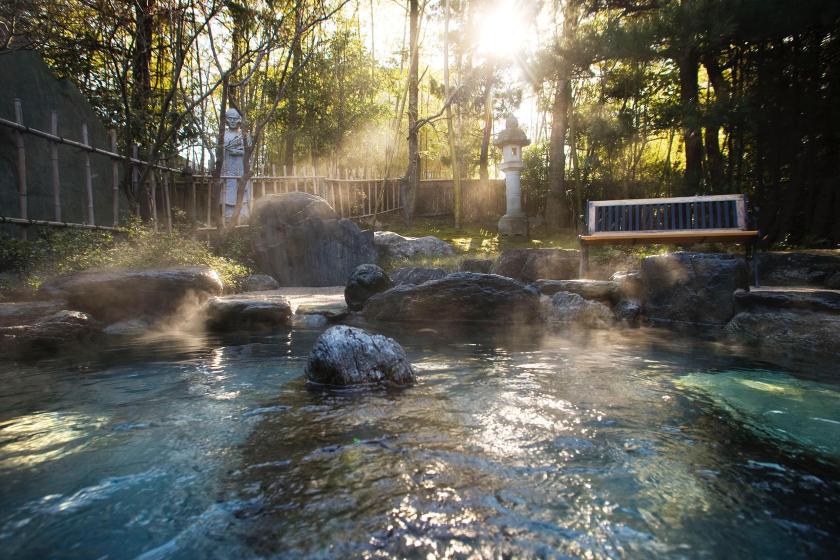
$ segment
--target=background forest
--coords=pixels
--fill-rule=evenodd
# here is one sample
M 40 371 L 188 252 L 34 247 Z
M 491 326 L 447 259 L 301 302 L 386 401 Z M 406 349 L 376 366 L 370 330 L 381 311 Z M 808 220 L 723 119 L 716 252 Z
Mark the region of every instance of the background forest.
M 831 247 L 840 241 L 840 2 L 832 0 L 570 0 L 509 2 L 493 0 L 350 0 L 249 1 L 215 0 L 8 0 L 0 6 L 0 50 L 35 49 L 60 77 L 69 78 L 80 88 L 106 122 L 118 128 L 123 151 L 136 144 L 143 160 L 176 162 L 220 172 L 219 116 L 231 105 L 240 110 L 254 145 L 246 158 L 246 174 L 274 173 L 403 177 L 408 200 L 422 178 L 479 178 L 498 177 L 492 138 L 508 112 L 516 113 L 531 139 L 523 179 L 529 213 L 542 215 L 549 229 L 576 229 L 585 200 L 744 192 L 750 196 L 766 241 Z M 125 185 L 131 201 L 143 198 Z

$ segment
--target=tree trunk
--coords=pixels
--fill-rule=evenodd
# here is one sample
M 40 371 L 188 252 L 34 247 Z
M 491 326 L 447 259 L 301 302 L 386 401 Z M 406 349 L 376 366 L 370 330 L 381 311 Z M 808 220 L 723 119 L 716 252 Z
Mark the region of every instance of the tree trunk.
M 552 120 L 549 151 L 549 191 L 546 203 L 546 212 L 545 221 L 548 229 L 555 231 L 569 227 L 569 207 L 565 193 L 565 144 L 568 125 L 568 117 L 571 94 L 571 85 L 566 68 L 561 68 L 555 87 L 555 93 L 552 108 Z
M 289 112 L 288 117 L 284 159 L 285 169 L 285 174 L 289 176 L 294 174 L 296 135 L 301 122 L 298 115 L 299 75 L 299 69 L 303 57 L 300 37 L 302 24 L 301 17 L 301 5 L 297 4 L 295 10 L 295 36 L 292 46 L 292 74 L 287 95 Z
M 417 191 L 419 187 L 420 170 L 418 132 L 418 126 L 419 56 L 418 47 L 419 25 L 419 0 L 409 0 L 409 22 L 410 34 L 409 43 L 410 57 L 408 91 L 408 164 L 406 174 L 401 184 L 403 211 L 405 221 L 407 225 L 411 224 L 413 218 Z
M 151 69 L 154 26 L 153 16 L 154 0 L 138 0 L 135 4 L 135 43 L 132 55 L 131 68 L 132 82 L 129 120 L 128 145 L 137 144 L 140 154 L 146 154 L 147 136 L 147 121 L 149 117 L 149 103 L 151 99 Z M 144 197 L 145 206 L 137 201 L 141 209 L 141 215 L 150 220 L 152 213 L 152 207 L 150 197 Z
M 491 138 L 493 122 L 492 103 L 492 95 L 493 79 L 491 75 L 487 81 L 484 99 L 484 124 L 479 161 L 479 175 L 482 182 L 488 181 L 489 177 L 488 165 L 489 161 L 489 146 Z
M 456 230 L 462 229 L 462 202 L 461 181 L 456 138 L 455 131 L 453 125 L 451 102 L 446 105 L 447 133 L 450 152 L 452 174 L 453 180 L 453 205 L 454 223 Z M 448 101 L 451 94 L 450 85 L 449 58 L 449 38 L 450 4 L 449 0 L 446 0 L 445 4 L 444 39 L 444 98 Z
M 682 108 L 682 124 L 685 153 L 684 194 L 699 194 L 703 174 L 702 167 L 703 154 L 702 135 L 699 116 L 699 93 L 698 80 L 699 60 L 698 53 L 692 48 L 688 48 L 678 60 L 680 87 L 680 97 Z
M 715 93 L 715 101 L 705 131 L 705 145 L 709 179 L 712 193 L 719 193 L 728 191 L 728 185 L 725 185 L 725 163 L 719 144 L 719 133 L 721 125 L 720 115 L 728 110 L 730 99 L 730 89 L 717 60 L 713 54 L 708 54 L 703 57 L 703 64 L 706 68 Z

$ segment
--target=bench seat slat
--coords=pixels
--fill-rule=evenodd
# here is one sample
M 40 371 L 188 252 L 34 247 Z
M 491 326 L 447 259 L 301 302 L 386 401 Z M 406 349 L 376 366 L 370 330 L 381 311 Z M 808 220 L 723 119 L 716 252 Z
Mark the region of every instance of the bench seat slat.
M 743 230 L 731 229 L 727 230 L 715 229 L 697 229 L 681 231 L 677 230 L 665 231 L 613 232 L 603 232 L 580 236 L 580 241 L 586 245 L 613 244 L 651 243 L 666 244 L 677 244 L 685 242 L 701 243 L 706 242 L 743 242 L 748 241 L 758 236 L 758 232 L 754 230 Z

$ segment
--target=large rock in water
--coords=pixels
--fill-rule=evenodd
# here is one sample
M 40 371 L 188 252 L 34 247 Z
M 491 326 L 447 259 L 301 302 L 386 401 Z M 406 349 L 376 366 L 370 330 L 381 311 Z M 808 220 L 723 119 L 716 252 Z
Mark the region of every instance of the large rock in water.
M 377 231 L 374 235 L 374 242 L 381 258 L 385 260 L 395 260 L 423 257 L 434 258 L 454 255 L 455 251 L 448 243 L 434 236 L 425 236 L 420 238 L 404 237 L 394 232 L 388 231 Z
M 277 294 L 269 294 L 258 292 L 253 292 L 212 298 L 208 300 L 204 307 L 207 328 L 216 331 L 252 331 L 269 330 L 276 327 L 289 324 L 292 313 L 290 304 L 286 298 Z
M 601 280 L 577 279 L 572 280 L 538 280 L 535 285 L 541 294 L 549 296 L 559 292 L 570 292 L 581 296 L 586 299 L 607 302 L 611 304 L 616 303 L 620 298 L 619 286 L 617 282 Z
M 218 274 L 208 267 L 178 267 L 168 269 L 146 270 L 112 270 L 83 272 L 60 278 L 44 285 L 41 290 L 51 297 L 66 300 L 70 309 L 80 310 L 92 315 L 97 319 L 110 323 L 143 316 L 160 317 L 174 313 L 183 305 L 189 303 L 200 303 L 212 296 L 222 294 L 223 284 Z
M 57 301 L 38 301 L 12 302 L 0 303 L 0 327 L 14 326 L 33 323 L 37 321 L 67 308 L 67 302 L 59 300 Z
M 280 287 L 278 282 L 272 277 L 266 274 L 252 274 L 245 278 L 242 284 L 242 292 L 270 291 L 279 289 Z
M 579 250 L 563 249 L 510 249 L 503 252 L 491 269 L 491 273 L 512 278 L 526 282 L 533 282 L 539 279 L 566 280 L 578 277 L 580 262 L 580 254 Z
M 344 292 L 345 300 L 349 309 L 355 311 L 361 310 L 365 302 L 373 295 L 391 288 L 393 284 L 390 277 L 378 266 L 371 264 L 366 264 L 358 266 L 348 280 Z
M 539 319 L 539 295 L 535 288 L 503 276 L 464 272 L 450 274 L 439 280 L 429 281 L 419 285 L 401 285 L 371 297 L 367 302 L 363 310 L 365 318 L 378 321 L 463 322 L 479 322 L 494 323 L 503 327 L 505 323 L 523 323 L 534 322 Z
M 646 317 L 654 322 L 662 322 L 723 325 L 734 315 L 734 293 L 738 288 L 747 288 L 747 267 L 744 259 L 730 254 L 708 254 L 679 252 L 648 257 L 642 261 L 643 304 Z
M 306 376 L 309 381 L 317 384 L 335 386 L 388 383 L 399 385 L 407 385 L 414 382 L 415 374 L 403 348 L 393 339 L 370 333 L 362 329 L 346 326 L 335 326 L 324 332 L 317 340 L 306 365 Z
M 447 271 L 441 268 L 433 267 L 429 268 L 423 267 L 404 267 L 393 271 L 390 275 L 394 285 L 415 285 L 424 283 L 428 281 L 441 279 L 447 275 Z
M 543 296 L 542 301 L 542 316 L 547 325 L 554 327 L 608 328 L 614 323 L 614 316 L 609 307 L 598 301 L 591 301 L 576 293 L 560 291 L 550 296 Z
M 340 218 L 323 198 L 308 193 L 296 192 L 265 196 L 257 201 L 250 222 L 254 230 L 253 237 L 254 256 L 258 266 L 277 280 L 281 286 L 335 286 L 344 284 L 358 265 L 377 262 L 377 254 L 373 242 L 373 232 L 363 231 L 349 219 Z
M 90 341 L 100 332 L 100 325 L 86 313 L 75 311 L 62 310 L 31 323 L 13 326 L 0 327 L 0 352 L 5 355 L 19 357 L 35 357 L 66 349 L 78 349 L 89 345 Z

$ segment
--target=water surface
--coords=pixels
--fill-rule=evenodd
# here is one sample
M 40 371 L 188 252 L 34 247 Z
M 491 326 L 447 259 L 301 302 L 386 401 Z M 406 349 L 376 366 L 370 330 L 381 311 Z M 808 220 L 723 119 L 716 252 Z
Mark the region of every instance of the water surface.
M 0 363 L 0 555 L 11 558 L 60 558 L 457 557 L 514 557 L 809 558 L 832 555 L 840 532 L 840 414 L 834 364 L 816 364 L 792 371 L 731 356 L 727 348 L 655 334 L 510 339 L 490 334 L 451 336 L 405 331 L 390 332 L 405 345 L 419 372 L 417 385 L 408 389 L 323 392 L 307 390 L 301 373 L 318 331 L 297 330 L 264 337 L 167 339 L 108 349 L 80 360 L 55 360 L 31 366 Z

